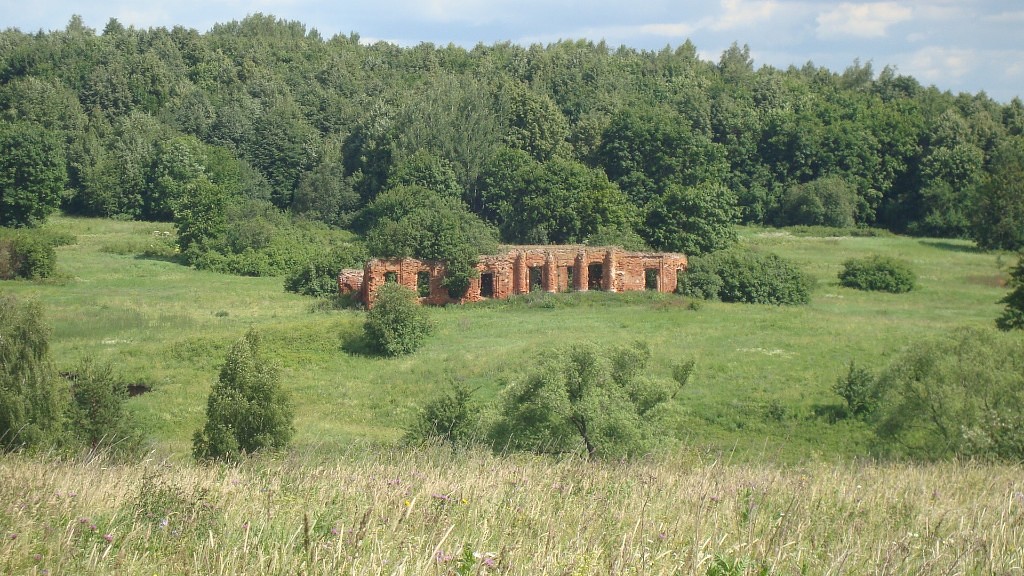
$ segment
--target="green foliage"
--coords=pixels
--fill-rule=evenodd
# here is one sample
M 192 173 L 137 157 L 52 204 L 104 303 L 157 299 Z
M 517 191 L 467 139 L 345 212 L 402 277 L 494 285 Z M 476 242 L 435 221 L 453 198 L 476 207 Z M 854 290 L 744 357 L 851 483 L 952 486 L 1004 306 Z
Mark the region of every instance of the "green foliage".
M 510 449 L 557 453 L 584 450 L 590 459 L 640 456 L 651 451 L 661 430 L 659 419 L 662 409 L 688 381 L 693 368 L 692 360 L 674 369 L 674 385 L 650 378 L 645 374 L 651 354 L 646 344 L 638 342 L 630 346 L 623 346 L 604 351 L 593 345 L 583 344 L 566 347 L 545 356 L 538 368 L 522 379 L 509 385 L 501 395 L 498 418 L 491 432 L 491 439 L 496 449 Z
M 839 274 L 840 284 L 847 287 L 863 290 L 882 291 L 894 293 L 905 293 L 913 290 L 916 284 L 916 275 L 906 262 L 892 257 L 874 255 L 863 258 L 846 260 L 843 264 L 843 269 Z
M 424 405 L 413 422 L 406 430 L 405 441 L 413 443 L 421 443 L 427 441 L 437 441 L 446 443 L 454 449 L 470 444 L 479 438 L 479 408 L 472 403 L 472 391 L 461 383 L 455 383 L 452 387 L 428 402 Z
M 0 228 L 0 280 L 19 278 L 32 279 L 39 279 L 51 276 L 56 269 L 56 253 L 54 247 L 58 240 L 51 235 L 34 230 L 13 230 Z
M 857 193 L 856 189 L 839 176 L 827 176 L 804 184 L 798 185 L 789 189 L 783 199 L 782 218 L 786 225 L 828 226 L 841 228 L 853 226 L 855 222 Z
M 972 216 L 971 235 L 982 249 L 1024 250 L 1024 137 L 1018 136 L 1005 140 L 992 154 L 990 173 L 983 183 L 977 188 L 975 206 Z
M 996 325 L 999 329 L 1004 331 L 1024 329 L 1024 252 L 1018 258 L 1017 264 L 1011 272 L 1009 285 L 1012 290 L 999 302 L 1006 305 L 1002 314 L 996 321 Z
M 670 186 L 663 195 L 655 199 L 650 203 L 645 226 L 642 230 L 651 246 L 660 250 L 674 251 L 696 256 L 728 248 L 737 241 L 734 225 L 738 218 L 735 195 L 720 184 L 704 183 L 692 187 Z
M 372 308 L 367 312 L 364 330 L 370 345 L 380 353 L 389 356 L 397 356 L 411 353 L 420 347 L 433 330 L 433 326 L 424 308 L 419 305 L 415 292 L 396 283 L 388 282 L 378 288 Z
M 132 415 L 127 411 L 126 403 L 128 396 L 127 385 L 115 375 L 112 364 L 99 364 L 90 359 L 85 359 L 77 365 L 71 373 L 71 401 L 68 405 L 67 423 L 71 437 L 91 450 L 117 455 L 133 455 L 138 453 L 142 443 L 141 435 Z
M 47 216 L 57 210 L 67 181 L 65 152 L 58 133 L 33 122 L 22 122 L 9 123 L 0 119 L 0 226 L 34 226 L 44 221 Z
M 833 387 L 833 391 L 844 399 L 849 414 L 861 418 L 868 416 L 876 409 L 879 401 L 880 390 L 877 385 L 875 376 L 868 370 L 857 366 L 855 362 L 851 361 L 846 374 L 838 379 Z
M 596 232 L 586 237 L 585 244 L 592 246 L 618 246 L 626 250 L 633 251 L 649 251 L 650 247 L 639 234 L 638 234 L 631 228 L 621 225 L 617 226 L 611 225 L 599 226 Z
M 329 227 L 322 223 L 293 217 L 281 211 L 265 200 L 244 200 L 227 206 L 219 222 L 212 222 L 218 231 L 215 235 L 207 237 L 199 244 L 193 244 L 185 254 L 187 261 L 196 268 L 247 276 L 271 276 L 286 275 L 336 249 L 344 251 L 344 246 L 351 243 L 352 234 Z M 357 250 L 350 255 L 354 259 L 361 252 Z M 197 218 L 204 218 L 203 213 L 196 213 Z
M 743 249 L 732 249 L 690 259 L 687 271 L 681 275 L 678 290 L 681 294 L 704 299 L 719 299 L 725 302 L 741 302 L 761 304 L 794 305 L 809 303 L 813 280 L 790 262 L 774 254 L 765 254 Z
M 337 294 L 338 290 L 337 278 L 340 270 L 348 268 L 360 268 L 369 256 L 363 246 L 358 244 L 344 244 L 328 251 L 314 256 L 307 262 L 292 269 L 285 278 L 284 285 L 286 291 L 317 297 L 325 297 Z
M 250 329 L 245 336 L 232 345 L 221 368 L 218 382 L 211 391 L 207 402 L 206 421 L 203 427 L 195 432 L 193 439 L 193 456 L 200 460 L 233 460 L 264 450 L 283 449 L 289 442 L 294 432 L 294 411 L 290 400 L 279 385 L 279 371 L 262 352 L 260 334 L 254 329 Z
M 523 151 L 506 149 L 497 155 L 485 174 L 484 213 L 491 215 L 499 224 L 504 241 L 528 244 L 579 243 L 602 228 L 631 229 L 635 219 L 635 209 L 615 184 L 611 183 L 602 171 L 590 168 L 574 160 L 556 157 L 541 163 Z
M 63 398 L 55 378 L 49 355 L 49 329 L 43 322 L 41 306 L 37 303 L 23 301 L 11 296 L 0 294 L 0 450 L 8 451 L 25 447 L 39 447 L 56 441 L 61 427 Z
M 360 224 L 369 228 L 366 241 L 370 254 L 377 257 L 415 257 L 428 260 L 437 260 L 446 262 L 445 285 L 452 296 L 457 298 L 464 294 L 472 277 L 476 274 L 475 264 L 479 255 L 497 251 L 497 242 L 493 231 L 467 209 L 460 200 L 441 196 L 435 192 L 418 186 L 402 186 L 384 192 L 366 207 L 357 219 Z
M 884 451 L 929 460 L 960 456 L 976 456 L 1018 462 L 1024 457 L 1024 342 L 1017 335 L 973 328 L 963 328 L 944 335 L 915 343 L 896 358 L 878 378 L 883 393 L 876 431 Z

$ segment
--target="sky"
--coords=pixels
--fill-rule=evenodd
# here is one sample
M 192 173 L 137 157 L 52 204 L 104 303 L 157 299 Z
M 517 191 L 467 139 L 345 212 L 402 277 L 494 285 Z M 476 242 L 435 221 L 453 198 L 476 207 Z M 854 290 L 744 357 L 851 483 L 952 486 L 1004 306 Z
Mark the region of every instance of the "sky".
M 743 0 L 331 0 L 178 0 L 174 2 L 125 0 L 0 0 L 0 28 L 17 28 L 24 32 L 62 30 L 76 13 L 88 27 L 101 31 L 112 17 L 125 26 L 140 28 L 183 26 L 205 32 L 215 24 L 229 22 L 257 12 L 299 22 L 327 37 L 356 32 L 363 42 L 387 41 L 407 47 L 423 42 L 466 46 L 508 41 L 526 46 L 566 39 L 604 40 L 610 46 L 655 50 L 692 40 L 702 58 L 716 62 L 730 44 L 748 45 L 756 67 L 767 65 L 784 68 L 812 63 L 840 73 L 856 61 L 871 64 L 876 74 L 887 66 L 942 90 L 975 93 L 982 91 L 1001 103 L 1024 94 L 1024 3 L 1020 0 L 903 0 L 899 1 Z

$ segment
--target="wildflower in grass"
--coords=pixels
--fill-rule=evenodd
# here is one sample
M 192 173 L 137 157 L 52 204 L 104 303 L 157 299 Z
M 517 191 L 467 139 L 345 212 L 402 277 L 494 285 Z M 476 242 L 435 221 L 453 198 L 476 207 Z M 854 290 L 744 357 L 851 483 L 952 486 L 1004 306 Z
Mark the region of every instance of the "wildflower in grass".
M 161 529 L 165 529 L 168 527 L 169 523 L 169 518 L 165 517 L 160 520 L 159 524 L 159 528 Z
M 103 539 L 108 543 L 112 543 L 113 539 L 113 535 L 111 533 L 107 533 L 103 535 Z
M 473 552 L 473 558 L 480 562 L 481 565 L 488 568 L 494 568 L 497 564 L 496 560 L 497 554 L 493 552 Z
M 435 555 L 435 560 L 440 564 L 447 563 L 454 559 L 452 555 L 447 553 L 442 550 L 438 550 Z
M 10 540 L 14 540 L 17 539 L 18 535 L 17 533 L 11 533 L 9 537 Z

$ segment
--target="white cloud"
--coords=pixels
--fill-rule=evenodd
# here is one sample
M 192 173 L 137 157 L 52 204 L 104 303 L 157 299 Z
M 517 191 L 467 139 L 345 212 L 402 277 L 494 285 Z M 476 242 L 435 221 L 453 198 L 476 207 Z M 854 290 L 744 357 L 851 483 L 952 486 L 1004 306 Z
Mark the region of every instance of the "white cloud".
M 890 25 L 909 20 L 912 15 L 912 9 L 895 2 L 878 2 L 862 4 L 843 2 L 833 9 L 820 14 L 817 18 L 817 37 L 824 39 L 834 36 L 849 36 L 865 38 L 876 38 L 885 36 Z
M 772 0 L 721 0 L 723 14 L 707 23 L 707 27 L 716 31 L 720 31 L 751 27 L 768 22 L 778 13 L 780 6 L 779 2 Z
M 912 53 L 901 69 L 925 83 L 936 83 L 949 84 L 949 79 L 958 79 L 970 73 L 975 67 L 979 60 L 979 55 L 975 50 L 956 48 L 947 48 L 936 46 L 931 46 Z

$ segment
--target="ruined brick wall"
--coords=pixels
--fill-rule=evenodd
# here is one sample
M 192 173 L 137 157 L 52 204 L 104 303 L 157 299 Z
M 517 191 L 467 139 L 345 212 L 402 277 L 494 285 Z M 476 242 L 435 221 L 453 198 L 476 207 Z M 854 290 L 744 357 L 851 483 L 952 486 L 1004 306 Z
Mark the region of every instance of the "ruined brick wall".
M 339 274 L 339 291 L 360 292 L 362 301 L 368 306 L 372 306 L 376 289 L 386 281 L 394 281 L 420 293 L 422 303 L 439 305 L 448 303 L 478 301 L 491 298 L 502 299 L 536 290 L 555 292 L 596 290 L 619 291 L 655 290 L 666 293 L 676 291 L 677 273 L 687 269 L 687 256 L 678 253 L 628 252 L 616 247 L 594 247 L 575 245 L 554 246 L 511 246 L 502 254 L 481 256 L 477 265 L 478 277 L 472 279 L 464 297 L 458 300 L 452 299 L 443 285 L 445 267 L 443 262 L 412 259 L 376 259 L 366 262 L 358 288 L 348 269 Z

